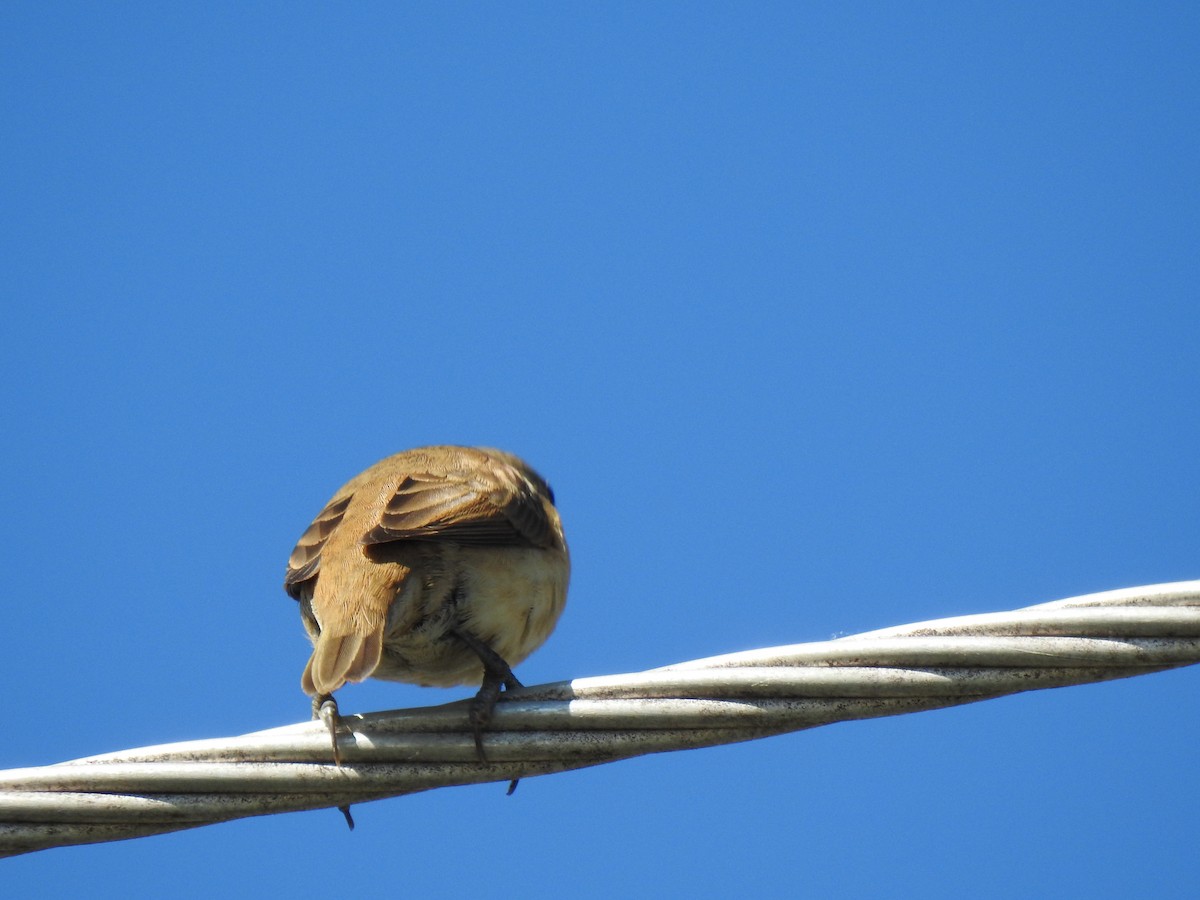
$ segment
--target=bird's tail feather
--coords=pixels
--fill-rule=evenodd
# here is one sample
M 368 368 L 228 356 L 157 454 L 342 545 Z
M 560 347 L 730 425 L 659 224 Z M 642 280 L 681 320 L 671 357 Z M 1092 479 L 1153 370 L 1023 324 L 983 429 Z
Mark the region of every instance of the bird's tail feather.
M 337 635 L 322 631 L 317 640 L 314 649 L 302 676 L 302 689 L 311 696 L 330 694 L 349 682 L 360 682 L 371 676 L 380 661 L 382 649 L 382 633 Z

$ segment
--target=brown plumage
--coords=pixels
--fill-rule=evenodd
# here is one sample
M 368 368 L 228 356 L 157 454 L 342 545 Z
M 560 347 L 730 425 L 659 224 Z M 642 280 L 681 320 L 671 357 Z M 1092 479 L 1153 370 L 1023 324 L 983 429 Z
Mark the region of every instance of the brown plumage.
M 345 684 L 372 677 L 438 686 L 483 683 L 471 712 L 477 741 L 502 685 L 518 686 L 509 667 L 522 661 L 550 635 L 563 608 L 569 575 L 569 556 L 552 493 L 546 482 L 523 461 L 501 450 L 436 445 L 403 452 L 376 463 L 339 489 L 298 541 L 288 563 L 284 589 L 300 603 L 301 619 L 315 647 L 302 676 L 302 689 L 315 698 L 314 709 Z

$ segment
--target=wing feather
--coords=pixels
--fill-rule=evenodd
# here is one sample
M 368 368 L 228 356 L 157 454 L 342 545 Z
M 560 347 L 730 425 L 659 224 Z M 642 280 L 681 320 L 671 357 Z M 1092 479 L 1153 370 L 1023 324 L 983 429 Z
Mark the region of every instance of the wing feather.
M 407 540 L 446 540 L 479 545 L 549 547 L 553 541 L 552 526 L 542 495 L 520 472 L 506 463 L 495 462 L 490 469 L 452 470 L 442 474 L 423 472 L 409 474 L 404 477 L 379 515 L 377 524 L 364 535 L 363 543 L 367 545 Z
M 317 516 L 298 541 L 289 558 L 284 586 L 289 595 L 298 600 L 301 595 L 301 585 L 318 575 L 320 565 L 321 553 L 331 535 L 342 521 L 353 494 L 347 493 L 334 497 Z

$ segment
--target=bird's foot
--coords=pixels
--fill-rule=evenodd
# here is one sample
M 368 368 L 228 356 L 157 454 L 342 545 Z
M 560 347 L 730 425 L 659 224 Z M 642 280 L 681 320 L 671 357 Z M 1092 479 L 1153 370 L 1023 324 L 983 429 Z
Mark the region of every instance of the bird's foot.
M 314 696 L 313 703 L 313 719 L 322 721 L 329 731 L 331 739 L 333 760 L 335 765 L 341 766 L 341 756 L 337 738 L 337 732 L 344 727 L 337 703 L 333 696 L 327 694 Z M 343 814 L 349 830 L 354 831 L 355 823 L 350 811 L 350 805 L 338 806 L 339 811 Z
M 485 677 L 480 690 L 473 699 L 468 711 L 469 720 L 472 728 L 477 756 L 480 762 L 487 762 L 481 735 L 490 722 L 502 685 L 506 690 L 515 687 L 521 687 L 521 683 L 513 676 L 506 664 L 507 676 L 490 675 L 485 663 Z M 511 779 L 506 795 L 511 796 L 519 783 L 519 779 Z
M 456 629 L 453 633 L 479 657 L 483 665 L 484 675 L 481 687 L 469 706 L 468 716 L 472 729 L 477 756 L 480 762 L 487 762 L 483 746 L 482 735 L 491 720 L 501 689 L 510 690 L 521 687 L 521 682 L 516 678 L 507 662 L 486 643 L 464 629 Z M 514 779 L 510 784 L 508 794 L 514 791 L 519 779 Z
M 333 760 L 335 764 L 340 767 L 342 763 L 340 750 L 337 737 L 338 731 L 344 727 L 337 703 L 332 695 L 325 694 L 314 697 L 313 702 L 313 718 L 322 721 L 326 726 L 330 735 L 332 747 Z

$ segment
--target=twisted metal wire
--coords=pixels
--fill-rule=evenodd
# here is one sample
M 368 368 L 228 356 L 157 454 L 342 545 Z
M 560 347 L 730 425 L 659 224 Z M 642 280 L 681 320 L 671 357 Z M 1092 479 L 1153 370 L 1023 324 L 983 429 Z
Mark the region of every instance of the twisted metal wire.
M 140 837 L 256 815 L 342 806 L 434 788 L 542 775 L 645 754 L 743 741 L 837 722 L 948 707 L 1023 691 L 1122 678 L 1200 662 L 1200 580 L 1109 591 L 1016 610 L 922 622 L 821 642 L 762 649 L 697 660 L 639 673 L 587 678 L 520 689 L 503 696 L 485 738 L 486 762 L 479 761 L 464 703 L 345 717 L 350 733 L 339 737 L 344 765 L 333 765 L 328 733 L 317 721 L 227 738 L 147 747 L 53 765 L 0 772 L 0 857 L 53 847 Z

